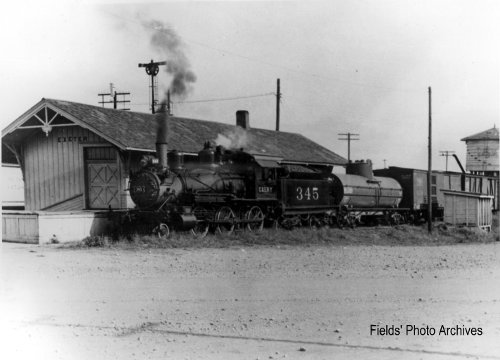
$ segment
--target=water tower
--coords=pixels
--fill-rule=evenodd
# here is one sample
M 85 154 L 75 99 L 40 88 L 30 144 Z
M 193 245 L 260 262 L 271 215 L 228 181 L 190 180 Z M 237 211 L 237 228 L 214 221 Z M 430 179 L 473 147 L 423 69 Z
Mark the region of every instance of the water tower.
M 474 174 L 490 176 L 498 176 L 499 172 L 499 132 L 498 128 L 494 127 L 490 129 L 461 139 L 461 140 L 466 142 L 467 149 L 466 162 L 466 170 Z

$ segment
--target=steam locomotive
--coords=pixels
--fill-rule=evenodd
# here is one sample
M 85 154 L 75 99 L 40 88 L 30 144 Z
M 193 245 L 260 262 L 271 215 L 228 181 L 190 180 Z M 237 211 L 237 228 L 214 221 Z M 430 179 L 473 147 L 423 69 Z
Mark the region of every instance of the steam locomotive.
M 158 158 L 143 158 L 141 169 L 131 176 L 129 190 L 136 207 L 127 214 L 130 223 L 138 224 L 161 236 L 168 236 L 171 229 L 190 231 L 203 237 L 211 229 L 219 233 L 230 233 L 237 227 L 243 227 L 251 231 L 261 230 L 265 224 L 287 228 L 306 225 L 317 227 L 325 225 L 352 226 L 360 222 L 384 220 L 394 223 L 402 222 L 407 215 L 406 210 L 398 207 L 403 194 L 400 184 L 391 178 L 373 176 L 370 160 L 347 164 L 346 174 L 333 174 L 330 167 L 323 167 L 304 164 L 281 164 L 277 158 L 255 156 L 242 150 L 226 149 L 221 146 L 213 147 L 209 141 L 198 154 L 199 163 L 183 164 L 182 156 L 174 152 L 167 154 L 167 119 L 159 118 L 156 147 Z

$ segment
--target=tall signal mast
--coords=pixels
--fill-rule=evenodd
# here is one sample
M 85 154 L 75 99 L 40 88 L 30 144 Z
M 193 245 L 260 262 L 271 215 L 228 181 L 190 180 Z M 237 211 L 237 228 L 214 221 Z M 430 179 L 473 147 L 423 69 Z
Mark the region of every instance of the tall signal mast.
M 158 74 L 159 70 L 159 66 L 168 64 L 166 63 L 168 62 L 164 61 L 154 62 L 152 59 L 150 63 L 140 63 L 139 62 L 138 67 L 144 67 L 146 71 L 147 75 L 151 76 L 151 106 L 152 114 L 155 114 L 155 107 L 157 103 L 157 100 L 155 100 L 155 89 L 156 91 L 155 76 Z

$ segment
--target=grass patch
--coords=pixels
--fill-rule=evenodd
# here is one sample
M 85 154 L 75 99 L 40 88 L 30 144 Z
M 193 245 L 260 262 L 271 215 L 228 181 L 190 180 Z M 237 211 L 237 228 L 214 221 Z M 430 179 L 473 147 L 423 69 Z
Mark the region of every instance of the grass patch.
M 203 238 L 197 238 L 189 233 L 172 233 L 168 239 L 164 239 L 151 235 L 137 235 L 127 238 L 123 237 L 115 240 L 105 236 L 97 236 L 87 237 L 79 243 L 61 245 L 61 247 L 80 248 L 88 248 L 92 247 L 107 248 L 137 249 L 146 248 L 225 248 L 233 246 L 276 246 L 280 245 L 297 246 L 311 246 L 315 245 L 330 246 L 363 245 L 398 246 L 441 245 L 469 243 L 488 243 L 500 240 L 497 232 L 487 233 L 478 229 L 450 227 L 444 224 L 436 224 L 431 235 L 427 230 L 427 225 L 418 226 L 404 225 L 390 227 L 386 226 L 370 227 L 360 227 L 353 229 L 342 229 L 325 227 L 318 229 L 300 228 L 292 230 L 274 229 L 265 229 L 261 232 L 236 231 L 229 235 L 220 235 L 210 234 Z

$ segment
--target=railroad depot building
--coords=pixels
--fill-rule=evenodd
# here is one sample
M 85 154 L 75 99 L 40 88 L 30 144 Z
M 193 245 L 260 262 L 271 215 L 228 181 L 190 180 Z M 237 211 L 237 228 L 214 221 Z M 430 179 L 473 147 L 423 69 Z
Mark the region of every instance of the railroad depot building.
M 130 173 L 138 169 L 143 155 L 155 155 L 156 125 L 156 116 L 166 116 L 116 110 L 73 102 L 50 99 L 42 99 L 2 131 L 2 164 L 19 165 L 23 175 L 25 211 L 3 211 L 2 221 L 3 227 L 2 236 L 4 240 L 40 243 L 48 242 L 53 238 L 63 241 L 79 240 L 86 236 L 102 233 L 106 227 L 106 210 L 111 209 L 125 209 L 134 207 L 127 190 Z M 238 140 L 238 146 L 255 156 L 257 161 L 268 161 L 295 166 L 306 163 L 311 165 L 332 167 L 345 165 L 347 160 L 299 134 L 250 128 L 248 112 L 237 118 L 237 125 L 190 119 L 171 116 L 168 123 L 168 152 L 180 154 L 184 162 L 196 162 L 198 153 L 206 141 L 215 142 L 219 136 L 227 140 Z

